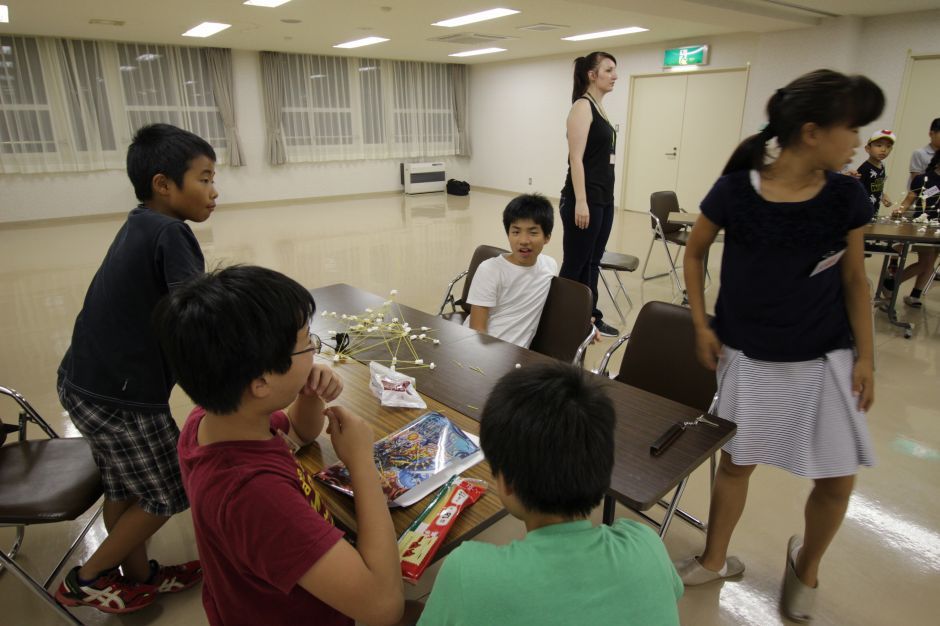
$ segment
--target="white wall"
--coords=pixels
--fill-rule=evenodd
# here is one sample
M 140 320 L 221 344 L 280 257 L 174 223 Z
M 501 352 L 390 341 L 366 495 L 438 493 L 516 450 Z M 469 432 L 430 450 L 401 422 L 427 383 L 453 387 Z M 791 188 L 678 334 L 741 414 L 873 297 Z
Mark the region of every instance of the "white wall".
M 660 73 L 664 48 L 697 43 L 711 44 L 711 68 L 740 67 L 751 64 L 741 137 L 754 133 L 764 121 L 765 102 L 775 90 L 805 72 L 822 67 L 867 75 L 884 89 L 888 102 L 882 117 L 861 131 L 864 137 L 877 128 L 893 127 L 909 48 L 915 54 L 940 53 L 940 11 L 931 11 L 874 18 L 845 17 L 826 20 L 816 27 L 763 34 L 743 34 L 706 37 L 634 47 L 606 49 L 617 57 L 619 81 L 604 103 L 613 124 L 619 124 L 616 202 L 621 199 L 625 122 L 627 117 L 630 75 Z M 469 183 L 517 192 L 536 190 L 556 198 L 564 182 L 567 153 L 564 124 L 570 101 L 572 54 L 517 62 L 473 66 L 471 74 L 471 110 L 473 155 Z M 715 155 L 722 160 L 731 155 Z
M 237 121 L 247 165 L 239 168 L 219 166 L 217 176 L 220 205 L 239 203 L 393 191 L 400 190 L 399 160 L 354 161 L 274 166 L 266 164 L 263 107 L 259 57 L 256 52 L 233 50 L 233 62 Z M 0 222 L 4 222 L 126 212 L 137 204 L 131 186 L 123 170 L 85 173 L 45 175 L 0 175 Z M 448 178 L 466 179 L 469 171 L 469 158 L 443 158 L 445 163 Z

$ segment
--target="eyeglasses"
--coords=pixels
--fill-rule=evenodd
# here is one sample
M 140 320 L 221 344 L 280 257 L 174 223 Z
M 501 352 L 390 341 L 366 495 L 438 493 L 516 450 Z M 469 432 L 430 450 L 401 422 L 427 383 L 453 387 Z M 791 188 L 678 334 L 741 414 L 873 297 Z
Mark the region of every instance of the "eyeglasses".
M 301 350 L 291 353 L 291 356 L 294 356 L 311 352 L 317 355 L 320 351 L 322 346 L 322 342 L 318 335 L 311 332 L 309 334 L 310 346 Z

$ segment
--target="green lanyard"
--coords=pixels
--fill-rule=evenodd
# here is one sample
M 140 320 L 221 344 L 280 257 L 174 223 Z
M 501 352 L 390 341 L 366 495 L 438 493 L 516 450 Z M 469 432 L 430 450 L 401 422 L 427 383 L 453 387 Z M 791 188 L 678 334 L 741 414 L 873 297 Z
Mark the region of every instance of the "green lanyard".
M 594 98 L 586 91 L 584 95 L 594 106 L 608 125 L 612 131 L 611 152 L 615 152 L 616 140 L 616 130 L 609 120 L 604 110 Z

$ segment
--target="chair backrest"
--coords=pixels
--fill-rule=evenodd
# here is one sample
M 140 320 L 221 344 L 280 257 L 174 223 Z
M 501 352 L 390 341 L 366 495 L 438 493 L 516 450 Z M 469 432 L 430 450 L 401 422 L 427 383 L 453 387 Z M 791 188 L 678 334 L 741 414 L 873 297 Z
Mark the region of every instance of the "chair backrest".
M 540 319 L 536 333 L 530 346 L 531 350 L 569 363 L 573 361 L 580 345 L 587 336 L 591 326 L 591 315 L 593 308 L 593 300 L 591 290 L 580 282 L 555 276 L 552 280 L 551 286 Z
M 470 262 L 468 269 L 468 273 L 464 280 L 463 287 L 460 298 L 457 302 L 468 316 L 470 312 L 470 305 L 466 303 L 472 281 L 478 266 L 484 261 L 502 254 L 509 253 L 509 250 L 489 245 L 481 245 L 476 248 Z
M 705 412 L 709 409 L 716 390 L 716 374 L 702 365 L 696 355 L 694 329 L 690 309 L 666 302 L 651 301 L 644 305 L 639 313 L 626 346 L 617 380 Z
M 650 199 L 650 213 L 659 219 L 664 233 L 675 232 L 682 229 L 681 225 L 668 223 L 668 217 L 670 212 L 679 212 L 680 209 L 676 194 L 672 191 L 658 191 L 651 194 Z M 655 220 L 651 219 L 651 226 L 655 231 Z

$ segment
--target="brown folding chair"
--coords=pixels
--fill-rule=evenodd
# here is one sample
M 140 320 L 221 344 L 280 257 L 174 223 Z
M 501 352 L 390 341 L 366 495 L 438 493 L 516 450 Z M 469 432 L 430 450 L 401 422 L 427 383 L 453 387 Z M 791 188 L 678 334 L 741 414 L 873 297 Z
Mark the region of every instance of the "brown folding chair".
M 473 278 L 479 265 L 484 261 L 502 254 L 509 253 L 509 250 L 489 245 L 480 245 L 475 250 L 467 270 L 461 272 L 450 282 L 437 315 L 445 319 L 462 324 L 470 313 L 470 306 L 466 301 Z M 465 278 L 460 298 L 455 300 L 453 293 L 454 285 L 461 280 Z M 450 304 L 451 312 L 445 313 L 445 307 Z
M 622 337 L 605 353 L 598 371 L 605 376 L 612 353 L 625 344 L 622 362 L 616 380 L 683 404 L 705 413 L 712 412 L 717 405 L 717 386 L 715 373 L 702 365 L 696 355 L 694 329 L 690 309 L 666 302 L 651 301 L 644 305 L 639 313 L 631 333 Z M 660 529 L 660 536 L 665 536 L 674 514 L 702 530 L 706 530 L 706 524 L 679 508 L 678 504 L 687 482 L 687 476 L 679 483 L 671 501 L 658 502 L 668 510 L 661 523 L 642 512 L 636 512 Z M 716 462 L 714 454 L 711 458 L 711 479 L 714 480 Z
M 26 526 L 30 525 L 75 520 L 93 506 L 102 494 L 100 474 L 93 460 L 89 445 L 84 438 L 60 438 L 19 392 L 0 386 L 0 394 L 8 396 L 18 403 L 21 410 L 18 425 L 2 423 L 3 441 L 9 434 L 18 433 L 17 439 L 0 447 L 0 526 L 14 526 L 17 530 L 15 542 L 9 553 L 0 551 L 0 563 L 46 603 L 65 621 L 81 626 L 81 622 L 57 602 L 48 590 L 49 585 L 58 575 L 66 561 L 100 514 L 101 508 L 92 516 L 45 582 L 41 583 L 28 574 L 14 559 L 22 543 Z M 25 437 L 28 422 L 34 422 L 49 439 L 29 440 Z
M 636 270 L 639 264 L 638 258 L 631 255 L 605 251 L 599 265 L 599 275 L 607 292 L 610 297 L 622 323 L 626 325 L 626 319 L 617 301 L 617 296 L 623 294 L 631 310 L 634 305 L 622 281 L 620 272 L 632 272 Z M 612 292 L 604 271 L 611 271 L 619 284 L 616 293 Z
M 595 330 L 590 318 L 593 308 L 593 297 L 590 289 L 581 283 L 556 276 L 552 278 L 551 286 L 541 315 L 536 333 L 530 345 L 530 349 L 545 355 L 583 367 L 586 350 L 593 339 Z
M 653 236 L 647 253 L 642 272 L 642 276 L 644 281 L 672 274 L 677 288 L 681 293 L 682 289 L 677 270 L 678 248 L 674 257 L 668 245 L 673 244 L 678 247 L 682 247 L 686 245 L 690 231 L 685 226 L 669 223 L 668 218 L 669 213 L 681 211 L 675 192 L 671 191 L 658 191 L 651 194 L 650 199 L 650 213 Z M 653 247 L 657 241 L 661 241 L 664 247 L 669 264 L 671 270 L 647 277 L 647 268 Z

